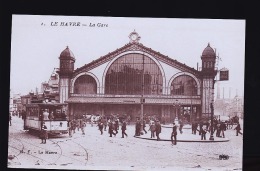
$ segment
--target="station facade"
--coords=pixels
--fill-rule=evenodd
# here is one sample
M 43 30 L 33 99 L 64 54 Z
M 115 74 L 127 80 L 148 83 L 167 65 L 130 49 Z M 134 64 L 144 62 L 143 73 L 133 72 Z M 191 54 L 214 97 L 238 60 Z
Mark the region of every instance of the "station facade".
M 201 68 L 194 69 L 170 57 L 164 55 L 140 43 L 140 37 L 136 31 L 129 34 L 130 42 L 124 46 L 97 59 L 75 70 L 74 65 L 76 59 L 69 47 L 62 51 L 59 58 L 60 62 L 59 77 L 59 94 L 61 103 L 68 103 L 68 113 L 71 118 L 80 118 L 83 114 L 106 115 L 124 115 L 129 116 L 133 122 L 141 115 L 141 104 L 143 101 L 143 112 L 144 116 L 155 116 L 161 120 L 167 122 L 172 122 L 176 117 L 186 119 L 188 122 L 192 120 L 204 118 L 210 118 L 211 112 L 210 103 L 213 103 L 214 91 L 214 78 L 217 72 L 215 68 L 216 54 L 209 44 L 202 52 L 201 59 Z

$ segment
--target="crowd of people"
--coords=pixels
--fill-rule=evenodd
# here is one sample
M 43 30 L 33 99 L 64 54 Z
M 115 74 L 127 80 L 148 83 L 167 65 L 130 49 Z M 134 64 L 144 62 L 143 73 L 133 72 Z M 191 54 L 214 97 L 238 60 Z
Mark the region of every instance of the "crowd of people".
M 237 135 L 238 137 L 238 133 L 242 135 L 243 134 L 239 131 L 241 130 L 240 124 L 237 120 L 237 122 L 222 121 L 219 119 L 214 118 L 212 127 L 211 124 L 211 120 L 207 121 L 196 121 L 192 122 L 192 134 L 196 135 L 196 134 L 198 130 L 199 135 L 201 136 L 201 140 L 206 140 L 206 133 L 208 132 L 211 134 L 212 131 L 212 134 L 216 133 L 215 136 L 221 138 L 225 138 L 225 131 L 228 129 L 232 129 L 234 124 L 235 125 L 236 125 L 235 129 L 233 130 L 237 130 L 236 136 Z
M 236 120 L 236 118 L 232 118 L 232 122 L 226 122 L 218 120 L 214 118 L 212 127 L 210 120 L 206 121 L 201 120 L 199 121 L 193 121 L 191 124 L 191 133 L 195 135 L 198 133 L 201 140 L 206 140 L 207 133 L 214 134 L 215 132 L 215 136 L 221 138 L 225 138 L 225 131 L 228 129 L 233 129 L 233 125 L 235 124 L 236 136 L 244 134 L 240 131 L 242 130 L 240 124 Z M 128 136 L 126 132 L 129 121 L 127 118 L 123 119 L 116 116 L 110 116 L 108 117 L 104 116 L 100 116 L 97 121 L 96 124 L 102 136 L 106 130 L 111 138 L 116 136 L 119 132 L 121 125 L 121 138 L 124 138 Z M 162 127 L 159 119 L 155 117 L 145 117 L 142 122 L 138 117 L 135 123 L 135 129 L 134 136 L 140 136 L 146 134 L 150 131 L 150 138 L 155 138 L 158 142 L 160 139 L 160 135 L 162 131 Z M 68 121 L 69 132 L 69 136 L 72 137 L 76 130 L 81 131 L 83 136 L 85 133 L 85 129 L 87 122 L 84 118 L 77 119 L 73 119 Z M 178 123 L 174 123 L 177 121 L 173 121 L 172 125 L 171 139 L 172 145 L 177 145 L 177 135 L 178 129 L 180 134 L 184 132 L 182 131 L 184 125 L 183 121 L 179 118 Z M 12 116 L 16 116 L 20 117 L 25 118 L 25 111 L 14 113 L 9 113 L 9 125 L 12 126 Z M 45 125 L 43 122 L 41 134 L 42 143 L 46 143 L 47 134 L 46 133 Z M 48 116 L 43 114 L 43 117 L 47 117 L 43 120 L 52 120 L 51 113 L 48 113 Z M 149 129 L 146 131 L 147 124 Z M 93 123 L 90 124 L 93 126 Z

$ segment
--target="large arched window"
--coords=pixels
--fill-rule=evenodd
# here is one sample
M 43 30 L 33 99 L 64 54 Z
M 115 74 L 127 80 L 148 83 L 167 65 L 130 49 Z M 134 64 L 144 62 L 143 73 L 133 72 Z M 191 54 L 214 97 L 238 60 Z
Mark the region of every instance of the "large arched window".
M 120 94 L 133 95 L 138 95 L 142 94 L 142 81 L 144 84 L 144 94 L 149 95 L 158 95 L 162 94 L 162 85 L 163 83 L 162 74 L 158 66 L 153 60 L 148 57 L 141 54 L 134 53 L 136 54 L 127 54 L 117 59 L 113 63 L 109 68 L 106 74 L 105 81 L 105 94 L 117 94 L 122 95 Z M 144 68 L 144 73 L 143 71 Z
M 97 92 L 97 84 L 95 80 L 92 76 L 87 75 L 83 75 L 79 77 L 78 77 L 75 82 L 74 87 L 74 93 L 77 94 L 96 94 Z
M 182 75 L 177 77 L 172 81 L 171 86 L 171 95 L 187 95 L 185 96 L 197 95 L 197 86 L 196 81 L 190 76 L 186 75 Z

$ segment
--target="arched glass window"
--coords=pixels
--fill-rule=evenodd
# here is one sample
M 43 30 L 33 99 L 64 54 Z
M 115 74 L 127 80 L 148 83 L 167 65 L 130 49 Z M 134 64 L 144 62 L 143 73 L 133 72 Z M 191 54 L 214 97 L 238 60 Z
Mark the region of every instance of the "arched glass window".
M 113 62 L 113 63 L 109 68 L 106 74 L 105 81 L 105 94 L 134 95 L 142 95 L 142 77 L 144 84 L 144 94 L 149 95 L 158 95 L 162 94 L 162 85 L 163 83 L 162 74 L 158 66 L 153 60 L 148 57 L 141 54 L 126 54 Z M 144 67 L 144 72 L 142 71 Z M 144 58 L 144 63 L 143 61 Z
M 185 96 L 197 95 L 197 86 L 196 81 L 190 76 L 186 75 L 182 75 L 177 77 L 172 81 L 171 86 L 171 95 L 187 95 Z
M 87 75 L 83 75 L 79 77 L 78 77 L 76 81 L 75 80 L 74 89 L 74 93 L 77 94 L 96 94 L 97 92 L 97 84 L 95 80 L 92 76 Z

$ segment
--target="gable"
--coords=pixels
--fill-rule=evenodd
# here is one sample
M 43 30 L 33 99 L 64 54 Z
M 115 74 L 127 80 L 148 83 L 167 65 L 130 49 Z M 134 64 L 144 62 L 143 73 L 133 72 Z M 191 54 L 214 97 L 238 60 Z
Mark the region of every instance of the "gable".
M 199 76 L 199 71 L 195 70 L 195 69 L 188 66 L 160 53 L 155 51 L 150 48 L 146 47 L 140 43 L 129 43 L 124 46 L 112 52 L 110 52 L 104 56 L 102 56 L 99 58 L 75 70 L 73 74 L 76 75 L 77 75 L 82 72 L 86 72 L 99 66 L 105 63 L 110 61 L 114 58 L 123 53 L 129 51 L 141 51 L 149 54 L 159 61 L 167 64 L 168 65 L 173 67 L 183 72 L 188 72 L 196 76 Z

